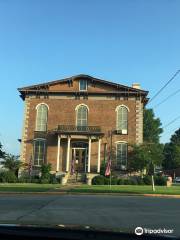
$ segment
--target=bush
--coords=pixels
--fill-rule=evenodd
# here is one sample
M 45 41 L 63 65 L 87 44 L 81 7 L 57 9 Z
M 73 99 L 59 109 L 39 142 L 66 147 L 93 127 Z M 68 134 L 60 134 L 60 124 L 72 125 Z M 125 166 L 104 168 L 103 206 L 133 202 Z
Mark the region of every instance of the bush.
M 18 182 L 18 180 L 14 172 L 10 171 L 3 171 L 1 172 L 0 173 L 0 182 L 7 183 L 14 183 Z
M 135 183 L 130 179 L 124 179 L 123 184 L 126 185 L 132 185 L 132 183 Z
M 92 185 L 104 185 L 105 181 L 106 181 L 104 176 L 100 175 L 99 176 L 95 176 L 92 180 Z
M 41 178 L 40 181 L 41 184 L 48 184 L 50 181 L 50 179 L 48 178 Z
M 117 180 L 117 184 L 120 185 L 124 185 L 124 179 L 121 178 Z
M 154 179 L 155 185 L 164 186 L 165 186 L 167 182 L 165 177 L 159 176 L 155 176 Z
M 50 176 L 49 183 L 54 184 L 55 184 L 59 183 L 57 177 L 56 179 L 56 175 L 55 174 L 51 174 Z
M 51 164 L 49 163 L 47 164 L 42 164 L 41 169 L 41 178 L 44 179 L 49 179 L 50 178 Z
M 117 177 L 112 177 L 111 180 L 111 185 L 117 185 L 118 180 Z
M 151 176 L 147 175 L 143 177 L 144 184 L 147 185 L 151 185 L 152 183 L 152 181 Z
M 110 178 L 108 177 L 104 177 L 104 185 L 109 185 L 110 183 Z
M 142 177 L 136 177 L 137 186 L 138 185 L 144 185 L 145 184 Z

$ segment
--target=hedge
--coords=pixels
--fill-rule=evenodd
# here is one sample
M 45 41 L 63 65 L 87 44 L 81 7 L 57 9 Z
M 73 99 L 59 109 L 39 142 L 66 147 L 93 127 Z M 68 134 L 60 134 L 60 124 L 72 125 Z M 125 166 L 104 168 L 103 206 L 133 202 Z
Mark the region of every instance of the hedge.
M 151 176 L 144 176 L 143 178 L 141 177 L 136 177 L 122 178 L 112 177 L 111 180 L 111 185 L 151 185 L 152 183 L 152 181 Z M 92 185 L 109 185 L 110 183 L 110 179 L 111 178 L 100 175 L 99 176 L 95 176 L 92 180 Z M 154 177 L 155 185 L 166 185 L 166 179 L 164 177 L 158 176 L 156 176 Z

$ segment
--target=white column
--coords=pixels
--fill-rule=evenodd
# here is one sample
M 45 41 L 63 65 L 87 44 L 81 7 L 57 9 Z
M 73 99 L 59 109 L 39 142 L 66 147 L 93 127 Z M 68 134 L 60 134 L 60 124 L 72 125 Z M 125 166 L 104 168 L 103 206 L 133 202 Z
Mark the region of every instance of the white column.
M 88 173 L 90 173 L 90 169 L 91 155 L 91 138 L 89 138 L 89 142 L 88 153 Z
M 69 165 L 70 151 L 70 136 L 68 136 L 67 149 L 66 163 L 66 172 L 70 171 L 69 170 Z
M 58 172 L 59 171 L 59 167 L 60 155 L 60 144 L 61 138 L 58 134 L 58 139 L 57 152 L 57 162 L 56 171 Z
M 97 173 L 100 173 L 100 159 L 101 145 L 101 140 L 99 137 L 98 144 L 98 158 L 97 169 Z

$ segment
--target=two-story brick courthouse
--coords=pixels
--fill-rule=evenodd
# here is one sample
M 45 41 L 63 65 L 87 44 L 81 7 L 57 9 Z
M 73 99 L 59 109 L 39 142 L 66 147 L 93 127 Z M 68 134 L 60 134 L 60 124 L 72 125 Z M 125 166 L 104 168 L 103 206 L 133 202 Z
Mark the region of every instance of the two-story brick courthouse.
M 107 152 L 111 145 L 114 152 L 112 160 L 112 168 L 120 172 L 126 170 L 128 159 L 128 144 L 133 143 L 143 143 L 143 108 L 147 101 L 147 91 L 141 90 L 139 84 L 134 84 L 130 87 L 82 74 L 63 79 L 21 88 L 18 89 L 25 104 L 23 131 L 21 143 L 21 161 L 28 163 L 32 158 L 33 168 L 35 172 L 43 163 L 51 163 L 53 171 L 59 174 L 65 174 L 64 182 L 68 180 L 72 171 L 77 171 L 85 175 L 89 179 L 96 174 L 99 174 L 102 161 L 107 158 Z

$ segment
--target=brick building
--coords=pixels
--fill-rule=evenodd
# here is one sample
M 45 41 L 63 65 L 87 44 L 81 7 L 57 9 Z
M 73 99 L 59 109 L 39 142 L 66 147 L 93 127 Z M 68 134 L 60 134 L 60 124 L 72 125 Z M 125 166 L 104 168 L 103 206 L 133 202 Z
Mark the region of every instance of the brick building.
M 134 84 L 130 87 L 85 75 L 81 74 L 60 80 L 45 83 L 21 88 L 18 89 L 25 104 L 23 131 L 21 143 L 21 160 L 28 163 L 32 159 L 34 172 L 37 172 L 42 163 L 51 163 L 53 172 L 57 174 L 64 174 L 64 183 L 70 178 L 70 174 L 74 171 L 85 175 L 87 179 L 91 179 L 95 174 L 99 174 L 102 161 L 107 158 L 107 152 L 112 148 L 112 166 L 117 172 L 126 171 L 128 156 L 128 143 L 143 143 L 143 117 L 142 110 L 147 100 L 147 91 L 141 90 L 139 84 Z

